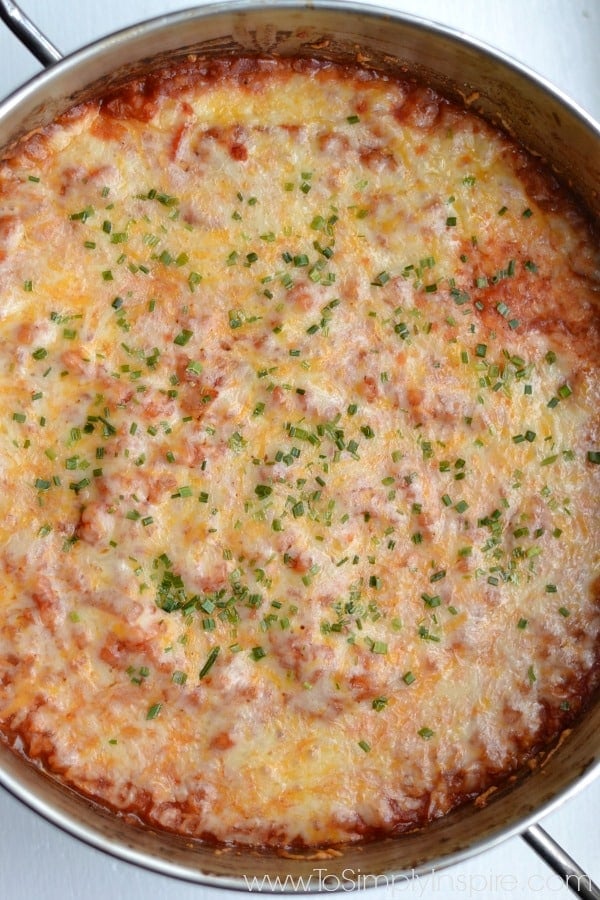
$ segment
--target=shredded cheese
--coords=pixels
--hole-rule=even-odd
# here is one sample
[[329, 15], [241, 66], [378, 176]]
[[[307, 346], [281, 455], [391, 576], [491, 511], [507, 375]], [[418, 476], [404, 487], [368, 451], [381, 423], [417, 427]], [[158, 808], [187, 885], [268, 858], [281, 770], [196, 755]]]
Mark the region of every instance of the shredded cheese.
[[584, 705], [598, 679], [598, 256], [582, 215], [509, 139], [422, 87], [324, 64], [256, 61], [190, 66], [172, 75], [91, 104], [15, 148], [0, 167], [0, 573], [0, 727], [7, 741], [79, 791], [155, 826], [210, 840], [271, 845], [326, 845], [419, 826], [492, 787], [557, 737]]

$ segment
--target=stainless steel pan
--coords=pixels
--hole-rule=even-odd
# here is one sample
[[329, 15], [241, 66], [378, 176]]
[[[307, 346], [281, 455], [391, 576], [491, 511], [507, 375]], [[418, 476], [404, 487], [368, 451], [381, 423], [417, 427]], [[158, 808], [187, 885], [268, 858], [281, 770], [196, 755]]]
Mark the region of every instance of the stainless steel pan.
[[[108, 37], [65, 58], [10, 0], [0, 0], [0, 16], [47, 68], [0, 105], [0, 147], [50, 120], [74, 103], [192, 51], [205, 54], [266, 53], [319, 56], [341, 61], [360, 60], [389, 72], [405, 65], [438, 89], [499, 124], [544, 161], [577, 193], [592, 217], [600, 221], [600, 128], [588, 115], [539, 78], [499, 54], [444, 27], [382, 9], [349, 2], [278, 0], [267, 4], [258, 0], [231, 0], [159, 18]], [[462, 860], [520, 833], [578, 895], [600, 899], [600, 889], [535, 822], [585, 786], [600, 772], [600, 703], [595, 703], [542, 767], [496, 793], [482, 809], [468, 804], [422, 831], [346, 849], [341, 855], [301, 853], [292, 857], [265, 851], [216, 851], [184, 839], [133, 826], [65, 789], [0, 745], [0, 783], [40, 814], [77, 837], [120, 858], [161, 873], [224, 888], [250, 888], [253, 877], [265, 886], [279, 884], [283, 891], [350, 889], [376, 885], [390, 887]]]

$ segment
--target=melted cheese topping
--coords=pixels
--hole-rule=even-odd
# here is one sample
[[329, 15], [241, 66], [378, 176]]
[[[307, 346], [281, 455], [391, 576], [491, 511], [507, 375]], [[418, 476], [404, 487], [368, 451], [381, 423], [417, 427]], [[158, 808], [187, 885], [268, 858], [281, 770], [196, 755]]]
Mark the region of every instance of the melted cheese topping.
[[204, 67], [199, 63], [84, 107], [12, 150], [0, 169], [0, 487], [0, 724], [7, 741], [71, 786], [147, 823], [197, 837], [256, 844], [326, 844], [419, 826], [490, 787], [549, 744], [581, 708], [598, 680], [599, 433], [598, 426], [598, 258], [582, 217], [504, 136], [421, 87], [311, 63], [242, 62]]

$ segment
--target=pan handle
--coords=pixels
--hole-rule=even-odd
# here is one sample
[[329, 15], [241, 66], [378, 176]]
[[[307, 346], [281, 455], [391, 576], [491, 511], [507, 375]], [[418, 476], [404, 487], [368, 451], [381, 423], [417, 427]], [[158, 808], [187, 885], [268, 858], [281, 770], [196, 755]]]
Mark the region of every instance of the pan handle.
[[0, 17], [28, 50], [46, 67], [48, 67], [64, 58], [62, 54], [23, 12], [18, 5], [10, 0], [0, 0]]
[[591, 878], [540, 825], [534, 824], [525, 830], [521, 835], [523, 839], [561, 878], [574, 894], [586, 900], [600, 900], [600, 889]]

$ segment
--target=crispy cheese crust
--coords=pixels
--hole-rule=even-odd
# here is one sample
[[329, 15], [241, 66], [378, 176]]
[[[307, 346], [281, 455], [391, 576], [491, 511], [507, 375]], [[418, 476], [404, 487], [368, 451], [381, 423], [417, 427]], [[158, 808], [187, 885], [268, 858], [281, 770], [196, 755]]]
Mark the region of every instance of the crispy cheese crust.
[[416, 828], [489, 789], [547, 748], [584, 707], [598, 681], [600, 495], [598, 253], [584, 219], [551, 179], [501, 133], [422, 86], [312, 61], [237, 60], [183, 65], [77, 109], [11, 150], [0, 167], [0, 728], [6, 741], [66, 784], [154, 827], [214, 841], [273, 846], [326, 845]]

